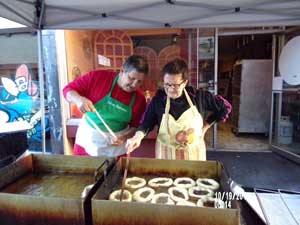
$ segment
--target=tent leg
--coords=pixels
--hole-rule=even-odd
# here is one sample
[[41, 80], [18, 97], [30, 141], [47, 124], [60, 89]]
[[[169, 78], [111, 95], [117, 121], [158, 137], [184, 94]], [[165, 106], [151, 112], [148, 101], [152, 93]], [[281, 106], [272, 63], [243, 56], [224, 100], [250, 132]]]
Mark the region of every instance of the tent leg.
[[38, 71], [39, 83], [40, 97], [40, 101], [41, 119], [41, 124], [42, 142], [42, 153], [45, 154], [46, 152], [45, 133], [46, 135], [45, 128], [45, 105], [44, 86], [44, 82], [43, 63], [43, 59], [42, 40], [42, 32], [39, 28], [39, 30], [37, 30], [38, 44]]

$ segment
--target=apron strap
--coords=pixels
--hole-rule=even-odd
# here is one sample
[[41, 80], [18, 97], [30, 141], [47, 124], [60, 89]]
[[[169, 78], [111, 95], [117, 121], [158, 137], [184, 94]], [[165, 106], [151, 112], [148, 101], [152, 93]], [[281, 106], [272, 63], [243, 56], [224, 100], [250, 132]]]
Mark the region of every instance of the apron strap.
[[[166, 105], [165, 112], [166, 119], [164, 121], [166, 124], [168, 134], [169, 134], [171, 133], [169, 127], [169, 121], [168, 123], [169, 119], [170, 103], [170, 99], [167, 95]], [[169, 140], [169, 136], [171, 135], [168, 135], [168, 142]]]
[[130, 103], [129, 107], [132, 108], [135, 102], [136, 98], [136, 93], [134, 92]]
[[185, 88], [183, 90], [187, 100], [190, 106], [190, 107], [194, 106], [190, 98], [190, 97], [187, 92]]
[[[193, 107], [194, 106], [190, 97], [188, 94], [188, 93], [184, 87], [184, 91], [185, 95], [190, 107]], [[195, 113], [195, 110], [192, 110], [194, 115], [195, 115], [196, 111]]]
[[165, 114], [169, 114], [170, 106], [170, 99], [167, 95], [166, 105], [165, 110]]
[[114, 79], [109, 92], [108, 95], [110, 98], [111, 96], [112, 90], [113, 90], [119, 78], [119, 73]]

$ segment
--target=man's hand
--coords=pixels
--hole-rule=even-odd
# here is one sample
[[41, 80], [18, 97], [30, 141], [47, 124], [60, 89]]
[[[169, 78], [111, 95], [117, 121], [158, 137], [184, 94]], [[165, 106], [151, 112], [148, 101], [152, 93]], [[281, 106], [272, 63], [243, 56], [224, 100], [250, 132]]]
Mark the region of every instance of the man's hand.
[[78, 94], [76, 91], [72, 90], [68, 92], [67, 91], [66, 98], [67, 100], [72, 103], [76, 104], [77, 108], [79, 109], [81, 113], [92, 112], [96, 111], [95, 110], [94, 106], [92, 102], [92, 101], [85, 97]]
[[139, 131], [137, 131], [133, 137], [127, 140], [127, 141], [125, 146], [127, 150], [127, 154], [132, 152], [137, 148], [140, 146], [141, 142], [144, 137], [145, 136], [143, 132]]
[[87, 99], [87, 98], [82, 96], [78, 96], [76, 100], [75, 99], [75, 103], [78, 109], [83, 113], [90, 112], [94, 112], [95, 110], [94, 106], [91, 100]]

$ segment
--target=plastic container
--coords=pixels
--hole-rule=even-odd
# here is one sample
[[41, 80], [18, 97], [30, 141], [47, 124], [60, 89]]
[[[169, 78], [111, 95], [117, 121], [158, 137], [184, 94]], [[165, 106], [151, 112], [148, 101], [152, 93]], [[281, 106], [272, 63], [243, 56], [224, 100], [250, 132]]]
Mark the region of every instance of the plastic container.
[[288, 116], [282, 116], [280, 121], [279, 124], [279, 143], [287, 145], [292, 143], [293, 133], [293, 124], [290, 120]]

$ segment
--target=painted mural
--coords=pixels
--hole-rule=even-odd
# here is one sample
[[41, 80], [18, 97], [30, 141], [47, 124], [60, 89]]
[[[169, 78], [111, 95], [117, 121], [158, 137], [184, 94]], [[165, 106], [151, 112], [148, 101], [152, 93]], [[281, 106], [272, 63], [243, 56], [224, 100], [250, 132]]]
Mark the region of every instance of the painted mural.
[[[0, 87], [0, 127], [2, 123], [3, 124], [18, 121], [26, 121], [30, 124], [32, 128], [27, 131], [27, 137], [32, 140], [40, 142], [42, 137], [41, 126], [41, 114], [38, 87], [36, 83], [38, 81], [33, 81], [30, 72], [28, 68], [25, 64], [21, 64], [16, 70], [16, 72], [13, 78], [9, 78], [6, 76], [0, 75], [1, 80]], [[50, 130], [49, 129], [49, 121], [47, 116], [45, 122], [46, 131]]]

